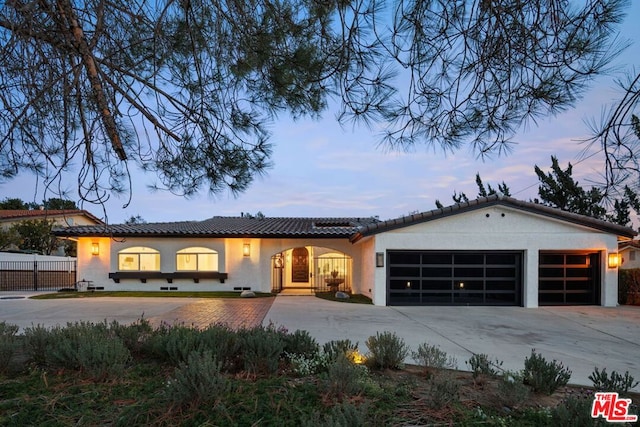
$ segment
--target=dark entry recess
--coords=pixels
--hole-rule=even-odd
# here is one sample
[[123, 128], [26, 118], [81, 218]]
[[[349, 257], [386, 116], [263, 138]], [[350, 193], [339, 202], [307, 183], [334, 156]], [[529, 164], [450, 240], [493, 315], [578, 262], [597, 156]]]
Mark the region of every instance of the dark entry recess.
[[522, 253], [511, 251], [387, 251], [387, 300], [389, 305], [521, 305], [522, 285]]
[[579, 253], [539, 252], [539, 305], [600, 305], [600, 253]]

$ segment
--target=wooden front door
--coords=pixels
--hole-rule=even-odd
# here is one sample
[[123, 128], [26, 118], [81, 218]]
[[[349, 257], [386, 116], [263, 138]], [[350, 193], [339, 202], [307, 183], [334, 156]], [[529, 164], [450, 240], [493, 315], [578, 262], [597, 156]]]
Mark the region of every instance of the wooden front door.
[[292, 252], [292, 282], [297, 283], [309, 283], [309, 255], [308, 251], [304, 246], [299, 248], [294, 248]]

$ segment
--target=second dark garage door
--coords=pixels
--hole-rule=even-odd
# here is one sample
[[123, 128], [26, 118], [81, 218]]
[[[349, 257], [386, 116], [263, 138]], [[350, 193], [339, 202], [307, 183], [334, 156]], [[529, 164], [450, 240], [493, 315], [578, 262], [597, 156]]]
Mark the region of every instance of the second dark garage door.
[[387, 251], [387, 300], [389, 305], [521, 305], [522, 283], [522, 253], [509, 251], [485, 251], [481, 252], [459, 251]]

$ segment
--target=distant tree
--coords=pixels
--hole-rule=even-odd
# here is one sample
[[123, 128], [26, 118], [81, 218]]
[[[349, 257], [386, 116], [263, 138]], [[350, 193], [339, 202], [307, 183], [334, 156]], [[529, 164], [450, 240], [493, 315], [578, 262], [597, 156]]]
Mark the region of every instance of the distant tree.
[[72, 257], [77, 257], [77, 242], [72, 240], [64, 239], [62, 242], [63, 247], [65, 256]]
[[[489, 183], [486, 188], [479, 174], [477, 172], [475, 181], [478, 188], [478, 193], [477, 197], [485, 197], [499, 193], [505, 196], [510, 196], [510, 190], [505, 182], [499, 183], [497, 189], [493, 188]], [[469, 201], [469, 199], [463, 191], [458, 194], [455, 190], [452, 196], [454, 203], [465, 203]], [[443, 207], [442, 203], [438, 200], [435, 201], [437, 209], [441, 209]]]
[[157, 174], [159, 186], [187, 196], [203, 189], [216, 193], [226, 190], [242, 191], [270, 165], [269, 125], [280, 114], [319, 116], [333, 100], [339, 107], [339, 120], [381, 125], [387, 146], [406, 149], [418, 144], [433, 145], [452, 151], [469, 144], [481, 156], [507, 151], [514, 132], [529, 121], [575, 106], [586, 88], [618, 52], [615, 27], [623, 19], [626, 0], [566, 0], [364, 1], [276, 0], [248, 1], [202, 0], [173, 0], [0, 1], [0, 178], [9, 179], [25, 171], [36, 173], [48, 186], [70, 170], [77, 171], [79, 198], [100, 203], [113, 193], [127, 192], [130, 166]]
[[550, 173], [545, 173], [536, 165], [534, 169], [541, 184], [538, 189], [539, 199], [535, 197], [534, 202], [572, 212], [608, 221], [620, 225], [631, 226], [631, 211], [640, 212], [640, 202], [636, 193], [628, 186], [624, 186], [620, 195], [616, 198], [610, 197], [600, 188], [594, 186], [586, 190], [572, 177], [573, 167], [569, 162], [566, 169], [561, 169], [557, 157], [551, 156], [552, 163]]
[[16, 231], [11, 228], [7, 229], [0, 227], [0, 250], [10, 249], [15, 246], [17, 248], [21, 240], [19, 235]]
[[27, 210], [28, 208], [27, 204], [19, 198], [4, 198], [0, 203], [0, 210]]
[[124, 224], [131, 225], [140, 224], [144, 224], [148, 222], [145, 220], [138, 214], [139, 215], [132, 216], [126, 220], [125, 220]]
[[539, 199], [535, 198], [533, 202], [567, 211], [600, 219], [605, 219], [607, 213], [606, 208], [602, 206], [604, 199], [604, 195], [600, 189], [593, 187], [586, 191], [572, 176], [573, 167], [570, 162], [564, 171], [559, 165], [557, 157], [552, 156], [551, 172], [547, 173], [543, 172], [541, 168], [535, 165], [534, 170], [540, 182], [538, 189]]
[[58, 249], [60, 243], [56, 237], [51, 233], [54, 222], [50, 220], [41, 219], [35, 220], [25, 220], [12, 225], [11, 230], [20, 236], [20, 240], [18, 245], [19, 249], [36, 251], [43, 254], [48, 255]]
[[[552, 156], [551, 172], [547, 173], [543, 172], [541, 168], [535, 165], [534, 170], [540, 182], [538, 189], [538, 198], [533, 198], [533, 202], [575, 213], [596, 218], [625, 226], [631, 226], [631, 211], [640, 212], [640, 197], [626, 185], [618, 198], [609, 201], [602, 190], [596, 187], [586, 190], [572, 177], [573, 167], [570, 162], [566, 169], [562, 169], [556, 157]], [[477, 197], [486, 197], [493, 194], [501, 193], [510, 197], [510, 189], [504, 181], [495, 189], [489, 184], [486, 188], [478, 172], [476, 176], [476, 184], [478, 188]], [[469, 199], [464, 192], [455, 192], [452, 196], [454, 203], [468, 203]], [[442, 203], [436, 199], [436, 208], [443, 208]]]
[[264, 219], [265, 217], [265, 215], [260, 211], [259, 211], [255, 214], [251, 214], [247, 212], [244, 212], [240, 215], [245, 218], [260, 219]]
[[74, 201], [58, 198], [50, 198], [44, 201], [43, 200], [43, 205], [44, 209], [51, 210], [74, 210], [78, 209], [76, 204]]

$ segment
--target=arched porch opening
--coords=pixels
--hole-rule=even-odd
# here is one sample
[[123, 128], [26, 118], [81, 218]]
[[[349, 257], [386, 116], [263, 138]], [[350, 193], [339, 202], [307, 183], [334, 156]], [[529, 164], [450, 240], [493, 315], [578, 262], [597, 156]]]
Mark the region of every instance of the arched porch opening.
[[343, 252], [329, 248], [316, 246], [301, 246], [287, 249], [277, 253], [271, 257], [271, 286], [273, 292], [280, 292], [284, 290], [308, 290], [312, 292], [318, 292], [339, 291], [350, 292], [352, 288], [352, 258]]

